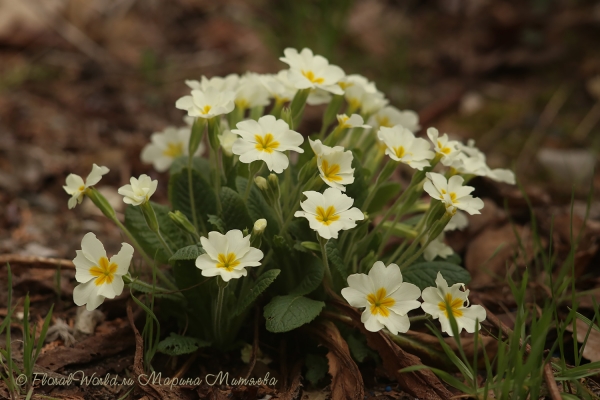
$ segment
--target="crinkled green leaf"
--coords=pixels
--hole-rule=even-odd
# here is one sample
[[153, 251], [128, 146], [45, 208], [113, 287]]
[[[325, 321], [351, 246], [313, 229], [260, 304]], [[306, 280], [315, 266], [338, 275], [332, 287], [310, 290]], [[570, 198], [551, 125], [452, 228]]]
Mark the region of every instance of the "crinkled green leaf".
[[278, 268], [264, 272], [261, 276], [258, 277], [253, 286], [247, 294], [239, 300], [231, 316], [236, 316], [242, 314], [247, 308], [251, 306], [261, 293], [269, 287], [281, 272]]
[[[160, 263], [166, 263], [169, 257], [156, 235], [148, 226], [141, 211], [140, 207], [128, 206], [125, 212], [125, 225], [151, 259], [155, 259]], [[187, 245], [187, 237], [168, 216], [169, 211], [168, 207], [151, 202], [151, 204], [156, 214], [162, 234], [171, 249], [178, 249]]]
[[264, 309], [264, 316], [266, 319], [266, 327], [270, 332], [277, 333], [290, 331], [312, 321], [318, 316], [325, 305], [325, 302], [313, 300], [302, 296], [287, 295], [274, 297], [268, 305]]
[[[250, 218], [254, 221], [263, 218], [267, 220], [267, 225], [265, 235], [270, 238], [279, 233], [279, 224], [276, 217], [275, 212], [267, 202], [259, 189], [254, 184], [252, 187], [246, 204]], [[246, 189], [247, 179], [239, 176], [236, 179], [236, 186], [237, 190], [240, 194], [244, 194]]]
[[240, 195], [235, 191], [228, 187], [222, 187], [221, 190], [222, 216], [227, 231], [234, 229], [242, 230], [247, 228], [250, 232], [255, 222], [250, 219], [248, 211], [244, 202]]
[[370, 351], [369, 347], [362, 341], [358, 338], [351, 334], [347, 339], [347, 343], [349, 347], [351, 353], [354, 358], [359, 362], [363, 362], [365, 358], [369, 355]]
[[471, 278], [469, 272], [464, 268], [458, 265], [446, 262], [436, 261], [424, 262], [411, 265], [401, 272], [405, 281], [414, 284], [422, 290], [428, 287], [436, 287], [435, 280], [439, 271], [450, 286], [457, 283], [468, 283]]
[[217, 215], [209, 214], [208, 217], [208, 222], [213, 226], [220, 232], [224, 234], [226, 232], [225, 229], [225, 224], [223, 220], [219, 217]]
[[324, 267], [321, 260], [310, 253], [302, 253], [300, 256], [301, 273], [299, 283], [291, 292], [292, 295], [306, 295], [317, 289], [323, 280], [324, 274]]
[[305, 359], [305, 363], [307, 370], [305, 377], [314, 387], [326, 376], [328, 369], [328, 363], [327, 358], [321, 355], [312, 354], [308, 354]]
[[172, 293], [164, 293], [156, 290], [153, 292], [151, 288], [141, 284], [135, 280], [132, 280], [130, 284], [129, 283], [130, 288], [139, 292], [149, 294], [153, 293], [154, 296], [158, 298], [167, 298], [178, 302], [182, 302], [183, 298], [179, 297]]
[[200, 245], [191, 245], [179, 249], [169, 260], [169, 262], [188, 260], [195, 260], [199, 255], [206, 253]]
[[[205, 179], [209, 182], [211, 181], [210, 172], [210, 162], [206, 158], [200, 157], [194, 157], [192, 164], [192, 169], [197, 172]], [[183, 156], [175, 159], [172, 164], [169, 171], [170, 177], [180, 172], [188, 166], [188, 156]]]
[[396, 197], [400, 195], [401, 185], [395, 182], [385, 182], [380, 185], [367, 210], [368, 213], [373, 213], [381, 210], [391, 199]]
[[[216, 202], [216, 198], [214, 190], [207, 180], [202, 177], [194, 168], [192, 171], [192, 187], [196, 212], [198, 219], [202, 219], [206, 224], [208, 221], [208, 214], [217, 214]], [[188, 177], [188, 172], [187, 168], [183, 168], [180, 172], [172, 175], [169, 182], [169, 198], [174, 210], [178, 210], [185, 214], [188, 219], [193, 223], [193, 218], [189, 192]]]
[[333, 240], [329, 240], [326, 245], [326, 250], [330, 267], [334, 267], [337, 272], [341, 275], [344, 280], [346, 280], [349, 274], [348, 271], [348, 266], [344, 264], [343, 260], [337, 247], [337, 243]]
[[160, 352], [171, 356], [175, 356], [193, 353], [199, 348], [210, 346], [209, 342], [195, 338], [183, 336], [171, 332], [170, 336], [159, 342], [157, 349]]

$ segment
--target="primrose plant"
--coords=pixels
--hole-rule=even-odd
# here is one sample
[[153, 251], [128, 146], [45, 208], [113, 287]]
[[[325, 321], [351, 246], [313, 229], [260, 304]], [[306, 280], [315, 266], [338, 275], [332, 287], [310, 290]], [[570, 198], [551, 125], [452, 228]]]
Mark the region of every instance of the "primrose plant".
[[[306, 48], [301, 51], [287, 48], [281, 60], [290, 67], [274, 75], [250, 73], [185, 81], [191, 92], [177, 100], [175, 107], [186, 112], [184, 127], [170, 127], [152, 135], [140, 158], [160, 172], [168, 172], [168, 206], [151, 201], [159, 183], [147, 175], [135, 177], [118, 190], [127, 206], [123, 223], [108, 202], [94, 187], [109, 169], [95, 165], [86, 180], [71, 174], [64, 189], [71, 197], [67, 205], [72, 209], [86, 196], [123, 231], [131, 245], [124, 243], [119, 253], [108, 259], [102, 243], [91, 233], [86, 234], [75, 259], [77, 286], [74, 292], [75, 303], [92, 309], [122, 293], [125, 285], [149, 298], [162, 297], [178, 306], [166, 308], [179, 320], [181, 329], [166, 339], [202, 343], [226, 350], [239, 344], [239, 333], [254, 307], [260, 307], [269, 332], [286, 332], [311, 322], [325, 310], [327, 299], [345, 299], [351, 306], [363, 309], [362, 321], [368, 331], [397, 335], [410, 329], [409, 312], [421, 312], [439, 321], [443, 331], [452, 336], [449, 320], [455, 320], [460, 331], [474, 332], [486, 317], [485, 309], [468, 303], [468, 272], [459, 265], [460, 260], [444, 242], [444, 232], [468, 225], [466, 214], [479, 214], [484, 204], [466, 183], [476, 175], [514, 185], [513, 172], [490, 168], [472, 141], [465, 145], [429, 127], [424, 138], [416, 135], [421, 128], [416, 112], [396, 110], [370, 80], [360, 75], [346, 75], [343, 70]], [[320, 132], [300, 132], [305, 106], [325, 105]], [[147, 270], [128, 271], [135, 250], [145, 261]], [[398, 172], [412, 177], [404, 187], [392, 175]]]

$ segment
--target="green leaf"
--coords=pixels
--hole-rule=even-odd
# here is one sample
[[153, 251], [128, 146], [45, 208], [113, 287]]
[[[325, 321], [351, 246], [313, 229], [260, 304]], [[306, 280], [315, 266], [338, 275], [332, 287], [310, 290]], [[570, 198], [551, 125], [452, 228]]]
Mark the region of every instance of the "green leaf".
[[205, 253], [204, 249], [199, 245], [191, 245], [179, 249], [169, 260], [169, 262], [180, 261], [195, 260], [199, 256]]
[[[151, 259], [155, 259], [160, 263], [167, 263], [169, 257], [157, 237], [155, 233], [150, 230], [142, 213], [140, 207], [128, 206], [125, 212], [125, 225]], [[168, 215], [169, 209], [165, 206], [150, 202], [156, 214], [159, 224], [161, 232], [166, 241], [172, 249], [178, 249], [188, 244], [186, 235], [181, 231]]]
[[301, 274], [300, 283], [291, 291], [290, 295], [306, 295], [318, 288], [323, 280], [324, 274], [324, 267], [320, 258], [318, 258], [308, 252], [301, 255]]
[[346, 195], [350, 197], [354, 200], [353, 206], [360, 208], [366, 199], [369, 191], [369, 186], [366, 177], [365, 177], [367, 170], [361, 166], [359, 162], [357, 157], [353, 157], [352, 166], [355, 169], [354, 176], [355, 179], [353, 183], [347, 186]]
[[149, 288], [145, 285], [140, 284], [134, 279], [129, 283], [129, 287], [134, 290], [142, 293], [151, 294], [158, 298], [167, 298], [181, 303], [183, 299], [179, 297], [172, 293], [163, 293], [156, 290], [153, 292], [151, 288]]
[[468, 283], [471, 278], [469, 272], [464, 268], [458, 265], [446, 262], [436, 261], [424, 262], [411, 265], [402, 272], [403, 277], [405, 281], [415, 284], [423, 291], [426, 287], [436, 287], [435, 280], [439, 271], [450, 286], [457, 283]]
[[[192, 169], [197, 172], [208, 181], [210, 182], [210, 162], [206, 158], [200, 157], [194, 157], [192, 164]], [[185, 168], [187, 168], [188, 164], [188, 156], [183, 156], [175, 159], [170, 168], [169, 173], [171, 177], [176, 174], [181, 172]]]
[[222, 216], [227, 231], [234, 229], [242, 230], [247, 228], [251, 230], [253, 226], [253, 222], [248, 215], [248, 211], [244, 202], [240, 195], [235, 191], [227, 187], [222, 187], [221, 190]]
[[313, 300], [302, 296], [287, 295], [274, 297], [268, 305], [264, 309], [264, 316], [266, 319], [266, 327], [270, 332], [277, 333], [290, 331], [310, 322], [318, 316], [325, 305], [325, 302]]
[[373, 213], [381, 210], [391, 199], [400, 194], [401, 186], [400, 184], [393, 182], [385, 182], [381, 184], [367, 210], [368, 213]]
[[356, 361], [361, 362], [365, 360], [369, 354], [369, 347], [358, 338], [351, 334], [346, 341], [348, 344], [349, 349], [350, 347], [350, 352]]
[[273, 269], [263, 273], [254, 283], [254, 285], [246, 295], [239, 300], [236, 307], [233, 312], [232, 316], [234, 317], [241, 314], [249, 307], [250, 307], [260, 294], [270, 286], [281, 272], [279, 269]]
[[321, 355], [309, 354], [305, 357], [305, 363], [307, 370], [305, 377], [314, 387], [326, 376], [328, 369], [328, 363], [327, 358]]
[[320, 246], [318, 243], [310, 241], [300, 242], [302, 248], [306, 249], [319, 252], [321, 251]]
[[[254, 221], [263, 218], [267, 220], [267, 226], [265, 235], [268, 239], [279, 233], [279, 223], [277, 220], [275, 212], [265, 199], [261, 191], [254, 185], [253, 185], [246, 203], [249, 216]], [[236, 188], [239, 193], [245, 193], [246, 186], [248, 179], [238, 176], [236, 179]]]
[[209, 342], [190, 337], [182, 336], [171, 332], [170, 336], [164, 339], [158, 343], [157, 351], [172, 356], [194, 353], [198, 348], [210, 346]]
[[217, 230], [223, 234], [225, 233], [225, 230], [224, 221], [219, 217], [217, 215], [209, 214], [208, 217], [208, 222], [214, 226]]
[[335, 240], [329, 240], [326, 245], [326, 250], [330, 266], [333, 266], [337, 272], [341, 275], [345, 282], [348, 276], [348, 266], [344, 264], [343, 260], [341, 256]]
[[[192, 189], [197, 217], [208, 223], [208, 214], [217, 214], [216, 196], [213, 188], [206, 179], [203, 178], [199, 172], [194, 169], [192, 171]], [[178, 210], [185, 214], [188, 219], [193, 223], [193, 218], [189, 192], [188, 177], [188, 169], [184, 168], [179, 172], [172, 175], [169, 181], [169, 199], [174, 210]]]

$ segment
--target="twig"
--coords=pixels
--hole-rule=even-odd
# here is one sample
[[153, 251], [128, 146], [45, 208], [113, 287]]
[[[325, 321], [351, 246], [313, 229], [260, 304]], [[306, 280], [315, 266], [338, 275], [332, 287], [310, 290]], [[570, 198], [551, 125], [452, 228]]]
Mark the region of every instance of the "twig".
[[18, 254], [6, 254], [4, 255], [0, 255], [0, 265], [5, 265], [6, 263], [13, 264], [36, 264], [36, 268], [37, 267], [48, 269], [54, 269], [58, 267], [70, 269], [75, 269], [75, 266], [72, 261], [67, 259], [51, 258], [35, 256], [24, 255]]
[[550, 363], [546, 363], [544, 367], [543, 372], [544, 379], [547, 385], [550, 396], [552, 400], [562, 400], [562, 395], [561, 397], [560, 391], [554, 378], [554, 374], [552, 369]]

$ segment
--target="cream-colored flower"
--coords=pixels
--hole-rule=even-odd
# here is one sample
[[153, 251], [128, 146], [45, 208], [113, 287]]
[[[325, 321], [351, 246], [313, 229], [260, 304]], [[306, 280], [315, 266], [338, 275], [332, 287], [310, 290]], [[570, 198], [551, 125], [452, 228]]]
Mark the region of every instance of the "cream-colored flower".
[[239, 85], [235, 93], [235, 103], [237, 107], [243, 110], [256, 107], [262, 107], [266, 106], [270, 103], [269, 98], [269, 93], [261, 82], [258, 74], [249, 72], [240, 79]]
[[343, 91], [337, 83], [343, 78], [345, 74], [342, 69], [337, 66], [329, 64], [328, 60], [319, 55], [314, 55], [310, 49], [304, 48], [299, 54], [296, 49], [288, 48], [283, 51], [285, 56], [279, 59], [289, 65], [290, 69], [288, 74], [289, 80], [297, 89], [322, 89], [330, 93], [341, 95]]
[[[431, 261], [438, 257], [445, 259], [454, 253], [451, 247], [445, 244], [444, 239], [444, 233], [442, 232], [438, 237], [433, 240], [429, 244], [425, 249], [423, 254], [425, 261]], [[426, 236], [421, 242], [422, 245], [426, 244], [427, 238]]]
[[312, 89], [310, 92], [306, 102], [308, 105], [315, 106], [324, 104], [328, 104], [331, 101], [332, 97], [331, 93], [322, 89], [316, 88], [318, 89]]
[[430, 128], [427, 130], [427, 134], [432, 143], [433, 143], [435, 152], [441, 157], [441, 161], [443, 165], [448, 166], [452, 165], [452, 164], [460, 153], [460, 147], [461, 145], [459, 141], [449, 140], [447, 133], [440, 136], [438, 130], [435, 128]]
[[127, 274], [134, 250], [130, 244], [123, 243], [119, 253], [108, 259], [103, 245], [93, 233], [87, 233], [84, 237], [81, 244], [82, 250], [75, 251], [77, 255], [73, 262], [76, 268], [75, 278], [80, 284], [73, 289], [73, 301], [79, 306], [86, 305], [87, 310], [94, 310], [107, 298], [111, 299], [121, 294], [124, 287], [122, 276]]
[[442, 174], [428, 172], [426, 175], [427, 179], [423, 188], [432, 198], [443, 202], [449, 214], [454, 215], [459, 210], [463, 210], [471, 215], [475, 214], [479, 214], [484, 205], [483, 201], [470, 195], [474, 188], [469, 186], [462, 186], [464, 179], [460, 176], [456, 175], [447, 180]]
[[376, 261], [368, 274], [353, 274], [348, 277], [348, 283], [349, 287], [342, 289], [341, 294], [352, 307], [365, 308], [362, 314], [361, 319], [368, 331], [377, 332], [385, 327], [393, 334], [408, 332], [410, 321], [407, 315], [409, 311], [419, 308], [421, 304], [417, 299], [422, 295], [418, 287], [413, 284], [404, 282], [400, 269], [396, 264], [390, 264], [387, 268], [382, 261]]
[[278, 119], [271, 115], [262, 116], [258, 121], [250, 120], [242, 121], [237, 124], [237, 129], [231, 131], [240, 136], [234, 143], [232, 147], [232, 153], [240, 156], [239, 160], [244, 163], [250, 163], [257, 160], [263, 160], [266, 164], [269, 170], [279, 174], [289, 166], [289, 159], [283, 152], [291, 150], [301, 153], [305, 151], [299, 147], [304, 140], [301, 134], [289, 129], [289, 125], [285, 121]]
[[359, 128], [370, 129], [371, 126], [364, 124], [364, 120], [360, 115], [356, 114], [352, 114], [350, 117], [345, 114], [341, 114], [337, 116], [339, 126], [344, 129], [355, 128]]
[[237, 74], [230, 74], [225, 77], [221, 77], [217, 76], [210, 78], [205, 77], [207, 76], [202, 76], [201, 81], [193, 80], [186, 80], [185, 82], [187, 86], [194, 90], [198, 90], [205, 91], [208, 87], [212, 87], [220, 91], [231, 91], [236, 92], [240, 84], [241, 77]]
[[196, 89], [191, 91], [191, 95], [185, 96], [177, 100], [176, 104], [176, 108], [187, 111], [189, 117], [197, 117], [206, 119], [221, 115], [230, 113], [234, 108], [235, 93], [230, 90], [221, 91], [214, 86], [209, 85], [203, 90]]
[[[168, 127], [161, 132], [152, 133], [151, 142], [145, 146], [141, 153], [141, 158], [142, 162], [152, 164], [158, 172], [163, 172], [168, 170], [174, 160], [181, 156], [188, 155], [188, 147], [191, 131], [189, 127], [183, 128]], [[204, 144], [200, 143], [199, 147], [194, 156], [201, 155], [204, 151]]]
[[259, 79], [273, 99], [280, 103], [283, 103], [291, 101], [295, 95], [298, 89], [291, 84], [288, 78], [288, 70], [281, 70], [276, 75], [268, 74], [260, 75]]
[[93, 164], [92, 170], [86, 178], [85, 181], [79, 176], [75, 174], [69, 174], [66, 179], [66, 184], [63, 188], [71, 197], [68, 202], [68, 208], [71, 209], [77, 205], [82, 203], [86, 189], [96, 184], [101, 180], [102, 176], [108, 173], [109, 169], [106, 167]]
[[369, 92], [367, 87], [359, 84], [355, 84], [345, 89], [345, 98], [348, 103], [350, 108], [354, 110], [360, 110], [362, 114], [371, 114], [375, 113], [387, 105], [389, 101], [385, 97], [380, 91], [373, 92]]
[[470, 290], [465, 290], [464, 284], [458, 283], [450, 287], [439, 271], [436, 280], [437, 288], [431, 287], [425, 288], [422, 293], [423, 302], [421, 306], [424, 311], [429, 314], [435, 319], [439, 319], [441, 325], [442, 331], [447, 333], [448, 335], [453, 336], [452, 329], [450, 323], [449, 316], [453, 315], [458, 327], [458, 334], [464, 329], [471, 334], [480, 329], [477, 322], [483, 322], [486, 318], [486, 311], [481, 305], [473, 305], [469, 306], [468, 295]]
[[231, 131], [231, 130], [227, 129], [222, 131], [222, 133], [218, 136], [223, 153], [230, 158], [233, 154], [233, 151], [232, 151], [234, 143], [238, 140], [239, 136]]
[[122, 194], [124, 203], [138, 206], [149, 201], [150, 197], [154, 194], [157, 188], [158, 182], [157, 180], [152, 180], [147, 174], [142, 174], [137, 180], [134, 176], [130, 178], [130, 183], [119, 188], [117, 193]]
[[240, 230], [231, 230], [224, 235], [218, 232], [214, 231], [208, 233], [208, 238], [201, 236], [201, 244], [206, 254], [202, 254], [197, 258], [195, 263], [196, 267], [202, 270], [202, 275], [207, 277], [220, 276], [226, 282], [232, 279], [236, 279], [247, 275], [246, 267], [255, 267], [260, 265], [260, 261], [264, 255], [262, 251], [250, 246], [250, 241], [251, 235], [244, 236]]
[[374, 82], [370, 81], [365, 77], [359, 74], [351, 74], [347, 75], [338, 82], [338, 84], [341, 88], [345, 90], [353, 86], [361, 86], [365, 92], [373, 94], [378, 91]]
[[461, 174], [470, 174], [489, 178], [495, 181], [506, 183], [514, 185], [516, 182], [514, 173], [507, 169], [491, 169], [487, 164], [485, 154], [475, 147], [474, 140], [471, 139], [466, 146], [461, 144], [459, 146], [460, 152], [450, 165]]
[[370, 125], [377, 129], [381, 127], [392, 127], [398, 125], [400, 125], [414, 133], [420, 129], [419, 121], [419, 117], [417, 113], [411, 110], [407, 110], [401, 111], [395, 107], [391, 106], [388, 106], [381, 109], [369, 118], [368, 123]]
[[[343, 147], [339, 146], [332, 148], [328, 146], [321, 144], [320, 140], [313, 141], [309, 139], [311, 146], [317, 157], [317, 164], [321, 179], [329, 186], [338, 189], [342, 191], [346, 190], [345, 186], [354, 183], [354, 170], [351, 166], [353, 158], [353, 153], [349, 150], [345, 152]], [[314, 150], [317, 149], [318, 153]]]
[[430, 166], [430, 161], [435, 155], [430, 149], [430, 144], [424, 139], [420, 138], [416, 138], [414, 134], [409, 130], [400, 125], [389, 128], [381, 126], [378, 135], [379, 140], [385, 144], [386, 148], [385, 153], [392, 159], [408, 165], [416, 169], [421, 170], [425, 167]]
[[311, 228], [317, 232], [322, 238], [326, 239], [337, 238], [340, 230], [346, 230], [354, 228], [357, 221], [364, 219], [364, 215], [357, 207], [352, 207], [354, 200], [335, 188], [327, 188], [323, 194], [313, 191], [307, 191], [302, 193], [308, 198], [300, 204], [303, 211], [298, 211], [293, 215], [296, 217], [303, 217], [307, 219]]

